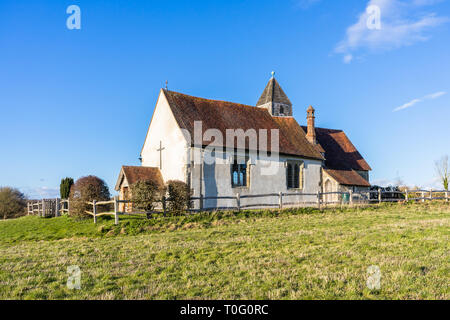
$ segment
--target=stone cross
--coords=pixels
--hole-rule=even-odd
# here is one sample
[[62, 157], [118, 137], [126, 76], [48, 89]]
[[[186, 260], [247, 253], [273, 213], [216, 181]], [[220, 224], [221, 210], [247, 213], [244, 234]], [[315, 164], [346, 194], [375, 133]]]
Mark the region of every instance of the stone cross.
[[159, 149], [156, 150], [159, 152], [160, 152], [160, 170], [162, 170], [162, 151], [166, 149], [162, 147], [162, 141], [160, 141], [160, 145]]

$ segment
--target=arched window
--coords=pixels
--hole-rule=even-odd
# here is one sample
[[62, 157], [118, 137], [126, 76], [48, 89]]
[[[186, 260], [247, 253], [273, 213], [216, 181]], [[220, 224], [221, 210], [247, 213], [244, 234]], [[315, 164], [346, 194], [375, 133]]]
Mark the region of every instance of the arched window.
[[300, 161], [289, 161], [287, 164], [286, 168], [287, 188], [292, 189], [303, 189], [304, 181], [304, 163]]
[[300, 165], [299, 164], [295, 164], [294, 167], [294, 180], [293, 185], [294, 183], [294, 188], [299, 188], [300, 169]]
[[246, 156], [245, 161], [244, 163], [239, 163], [239, 162], [236, 156], [235, 155], [234, 160], [234, 161], [232, 165], [232, 173], [231, 171], [232, 177], [232, 186], [235, 187], [247, 187], [248, 182], [247, 181], [247, 162], [248, 160]]
[[288, 163], [287, 168], [287, 187], [289, 188], [293, 188], [293, 171], [292, 164]]

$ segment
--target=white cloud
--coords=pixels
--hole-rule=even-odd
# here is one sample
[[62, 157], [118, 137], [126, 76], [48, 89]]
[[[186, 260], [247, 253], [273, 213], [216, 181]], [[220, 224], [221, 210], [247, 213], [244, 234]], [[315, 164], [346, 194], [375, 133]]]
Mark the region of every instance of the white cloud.
[[394, 109], [393, 112], [395, 112], [409, 108], [423, 101], [428, 100], [432, 100], [442, 96], [446, 94], [446, 92], [442, 91], [434, 93], [425, 96], [421, 98], [414, 99]]
[[379, 179], [371, 182], [372, 185], [376, 186], [380, 186], [385, 187], [395, 185], [394, 180], [388, 179]]
[[441, 92], [437, 92], [426, 96], [425, 99], [435, 99], [442, 96], [446, 94], [446, 92], [442, 91]]
[[344, 63], [348, 64], [349, 63], [353, 60], [353, 56], [352, 54], [348, 54], [344, 56]]
[[367, 4], [366, 8], [376, 6], [380, 8], [381, 20], [381, 29], [368, 28], [368, 21], [372, 21], [372, 15], [365, 10], [360, 14], [356, 23], [347, 28], [346, 36], [336, 47], [334, 51], [344, 55], [344, 62], [348, 63], [348, 56], [364, 50], [374, 52], [390, 50], [411, 45], [415, 43], [428, 40], [429, 38], [427, 31], [448, 21], [448, 17], [441, 17], [433, 12], [426, 12], [424, 8], [434, 5], [442, 0], [370, 0]]
[[60, 196], [60, 193], [58, 189], [47, 187], [43, 186], [45, 187], [24, 187], [18, 188], [30, 199], [45, 199], [56, 198]]
[[424, 183], [422, 187], [426, 189], [431, 189], [431, 188], [435, 190], [443, 190], [443, 186], [441, 181], [439, 178], [435, 178], [433, 179], [428, 181]]

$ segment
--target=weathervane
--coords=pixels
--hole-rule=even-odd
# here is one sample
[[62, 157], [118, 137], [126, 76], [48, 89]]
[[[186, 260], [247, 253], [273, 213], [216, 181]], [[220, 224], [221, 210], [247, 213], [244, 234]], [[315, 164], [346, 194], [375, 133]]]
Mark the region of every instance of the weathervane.
[[166, 79], [165, 84], [165, 88], [167, 91], [168, 87], [168, 82]]
[[273, 71], [271, 72], [272, 78], [274, 78], [275, 72], [276, 71]]

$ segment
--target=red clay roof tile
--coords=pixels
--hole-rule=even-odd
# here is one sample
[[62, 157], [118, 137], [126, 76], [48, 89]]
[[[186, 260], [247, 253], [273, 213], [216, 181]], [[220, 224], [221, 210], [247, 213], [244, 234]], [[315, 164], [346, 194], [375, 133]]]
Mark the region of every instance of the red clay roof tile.
[[[344, 132], [340, 130], [336, 130], [320, 128], [316, 128], [317, 143], [322, 147], [325, 152], [325, 166], [330, 169], [347, 170], [353, 169], [359, 171], [369, 171], [372, 169], [351, 142]], [[302, 128], [306, 131], [306, 126]]]
[[[226, 143], [226, 129], [242, 129], [245, 131], [252, 129], [256, 130], [259, 139], [259, 129], [267, 129], [267, 145], [270, 150], [271, 133], [270, 129], [279, 129], [279, 148], [281, 154], [293, 155], [308, 158], [323, 160], [321, 154], [307, 141], [305, 133], [293, 117], [272, 117], [266, 109], [249, 106], [237, 103], [213, 100], [195, 97], [167, 90], [163, 90], [171, 109], [180, 128], [185, 129], [190, 133], [192, 140], [194, 136], [194, 121], [202, 121], [203, 134], [208, 129], [218, 129], [222, 134], [224, 139], [223, 143]], [[203, 145], [209, 145], [211, 141], [203, 141]], [[248, 141], [245, 146], [248, 150]]]
[[352, 170], [339, 170], [325, 169], [325, 171], [339, 183], [343, 185], [354, 186], [371, 187], [370, 183], [357, 173], [356, 171]]
[[[139, 181], [152, 181], [156, 182], [160, 186], [164, 186], [164, 181], [162, 175], [159, 168], [150, 167], [132, 166], [123, 166], [122, 169], [125, 176], [130, 186]], [[120, 183], [119, 180], [116, 186], [116, 191]], [[119, 175], [119, 179], [121, 179], [121, 175]]]

